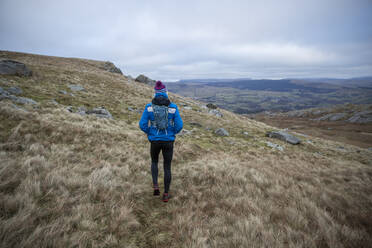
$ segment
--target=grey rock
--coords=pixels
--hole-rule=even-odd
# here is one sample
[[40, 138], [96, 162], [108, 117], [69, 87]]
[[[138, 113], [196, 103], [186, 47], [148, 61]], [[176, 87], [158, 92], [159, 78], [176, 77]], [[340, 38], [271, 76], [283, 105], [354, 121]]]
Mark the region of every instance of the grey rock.
[[223, 115], [219, 110], [215, 109], [211, 109], [210, 108], [209, 113], [218, 117], [223, 117]]
[[142, 83], [148, 84], [149, 85], [154, 86], [156, 81], [151, 79], [146, 76], [142, 74], [138, 76], [135, 80], [136, 81]]
[[368, 151], [372, 151], [372, 147], [370, 147], [369, 146]]
[[301, 140], [292, 135], [282, 131], [270, 131], [272, 132], [267, 132], [266, 135], [267, 137], [279, 139], [283, 141], [287, 142], [294, 145], [302, 143], [301, 142]]
[[192, 131], [191, 130], [183, 129], [180, 131], [181, 132], [177, 134], [180, 136], [185, 136], [193, 134], [192, 133]]
[[102, 118], [113, 119], [113, 118], [110, 112], [103, 107], [97, 107], [99, 108], [94, 108], [91, 110], [86, 111], [86, 114], [93, 114], [98, 117]]
[[38, 104], [37, 102], [32, 99], [24, 97], [17, 97], [13, 95], [10, 95], [9, 98], [14, 102], [22, 104], [29, 104], [34, 105]]
[[224, 128], [220, 128], [216, 130], [215, 133], [216, 134], [220, 136], [229, 136], [228, 130], [227, 132]]
[[67, 108], [67, 112], [68, 111], [72, 113], [74, 112], [73, 109], [73, 107], [71, 106], [67, 106], [66, 110]]
[[192, 126], [201, 128], [203, 126], [199, 123], [195, 122], [192, 122], [188, 123]]
[[188, 110], [192, 110], [192, 107], [188, 106], [185, 106], [184, 109]]
[[65, 95], [67, 94], [67, 92], [63, 90], [60, 90], [57, 92]]
[[85, 115], [86, 115], [87, 110], [88, 109], [83, 106], [79, 106], [81, 107], [78, 107], [77, 113], [84, 116]]
[[132, 112], [135, 111], [132, 107], [128, 107], [128, 110]]
[[117, 73], [123, 75], [122, 71], [113, 64], [112, 62], [109, 61], [105, 62], [105, 63], [103, 67], [104, 70], [114, 73]]
[[4, 94], [8, 92], [6, 91], [5, 91], [1, 86], [0, 89], [0, 94]]
[[281, 151], [285, 150], [284, 149], [283, 147], [279, 145], [268, 141], [267, 143], [266, 141], [266, 145], [274, 149]]
[[326, 111], [325, 110], [321, 110], [317, 109], [319, 110], [315, 110], [311, 113], [314, 115], [318, 115], [326, 113]]
[[5, 59], [6, 60], [0, 60], [0, 75], [11, 75], [24, 76], [29, 77], [27, 76], [32, 76], [32, 71], [27, 68], [25, 64], [13, 60], [9, 60]]
[[22, 89], [21, 89], [17, 87], [11, 87], [6, 90], [11, 94], [16, 95], [22, 94], [23, 93]]
[[206, 106], [207, 108], [212, 109], [217, 109], [217, 105], [210, 103], [209, 102]]
[[57, 105], [58, 105], [58, 102], [54, 99], [52, 99], [51, 102], [52, 104]]
[[85, 91], [85, 88], [80, 85], [69, 85], [68, 87], [73, 91]]
[[356, 113], [352, 116], [352, 117], [347, 120], [348, 122], [355, 123], [362, 123], [360, 124], [367, 123], [371, 123], [372, 121], [372, 111], [364, 111]]
[[333, 114], [329, 119], [331, 121], [337, 121], [342, 119], [348, 114], [344, 113], [335, 113], [337, 114]]

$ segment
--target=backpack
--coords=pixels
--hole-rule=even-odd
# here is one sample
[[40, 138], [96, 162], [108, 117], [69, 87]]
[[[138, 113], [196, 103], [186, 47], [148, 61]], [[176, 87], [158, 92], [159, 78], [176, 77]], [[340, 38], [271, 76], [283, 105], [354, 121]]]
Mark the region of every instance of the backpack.
[[163, 106], [165, 105], [160, 106], [158, 105], [152, 104], [153, 109], [154, 117], [153, 125], [158, 129], [158, 134], [160, 130], [165, 131], [167, 134], [168, 120], [168, 106]]

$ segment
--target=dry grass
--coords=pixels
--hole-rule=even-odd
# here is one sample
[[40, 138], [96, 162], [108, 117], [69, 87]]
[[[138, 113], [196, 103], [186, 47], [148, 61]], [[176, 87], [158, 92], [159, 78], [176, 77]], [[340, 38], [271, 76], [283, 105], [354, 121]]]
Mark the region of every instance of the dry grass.
[[[278, 141], [272, 141], [285, 147], [284, 152], [274, 151], [265, 146], [265, 131], [273, 127], [224, 111], [225, 117], [221, 119], [211, 116], [198, 107], [198, 103], [175, 95], [170, 96], [177, 104], [188, 103], [194, 110], [180, 110], [187, 129], [193, 129], [192, 136], [177, 137], [173, 166], [172, 199], [166, 204], [152, 196], [150, 168], [149, 144], [138, 128], [139, 113], [127, 111], [128, 106], [141, 109], [151, 97], [153, 91], [146, 86], [129, 81], [125, 77], [101, 71], [99, 67], [101, 62], [37, 56], [1, 52], [1, 56], [14, 57], [27, 63], [35, 72], [34, 78], [1, 77], [0, 87], [18, 86], [25, 90], [24, 96], [36, 98], [41, 102], [37, 108], [21, 106], [28, 111], [19, 110], [7, 101], [0, 102], [0, 247], [262, 247], [369, 247], [372, 242], [372, 152], [343, 144], [344, 149], [339, 149], [340, 143], [311, 138], [312, 144], [305, 143], [299, 146], [291, 146]], [[114, 116], [115, 120], [98, 119], [92, 116], [84, 117], [64, 110], [66, 105], [94, 107], [104, 104]], [[69, 83], [81, 83], [88, 91], [69, 98], [58, 94], [58, 89], [65, 89]], [[212, 131], [224, 125], [232, 135], [226, 138], [216, 137]], [[63, 104], [55, 105], [48, 104], [52, 98]], [[192, 127], [189, 122], [199, 122], [203, 127]], [[242, 135], [243, 130], [249, 132], [250, 138]]]

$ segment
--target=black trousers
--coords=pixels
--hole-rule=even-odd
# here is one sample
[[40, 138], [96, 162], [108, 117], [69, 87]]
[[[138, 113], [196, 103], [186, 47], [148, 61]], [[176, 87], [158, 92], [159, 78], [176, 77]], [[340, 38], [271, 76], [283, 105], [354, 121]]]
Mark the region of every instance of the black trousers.
[[164, 168], [164, 193], [168, 193], [171, 181], [171, 165], [173, 154], [173, 146], [174, 142], [172, 141], [152, 141], [150, 150], [152, 163], [151, 164], [151, 170], [153, 182], [153, 184], [158, 184], [158, 160], [160, 151], [162, 151], [164, 162], [163, 166]]

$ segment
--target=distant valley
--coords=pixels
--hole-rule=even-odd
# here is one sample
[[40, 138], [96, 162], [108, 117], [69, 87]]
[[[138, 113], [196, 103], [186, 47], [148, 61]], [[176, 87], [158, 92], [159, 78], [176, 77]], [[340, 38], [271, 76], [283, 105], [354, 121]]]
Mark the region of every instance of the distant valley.
[[172, 83], [167, 83], [169, 91], [172, 92], [206, 102], [215, 104], [222, 108], [227, 109], [240, 114], [249, 114], [267, 111], [281, 112], [318, 107], [323, 107], [346, 103], [359, 104], [372, 104], [372, 77], [364, 77], [362, 78], [341, 79], [325, 78], [301, 79], [282, 79], [278, 80], [258, 79], [200, 79], [182, 80]]

